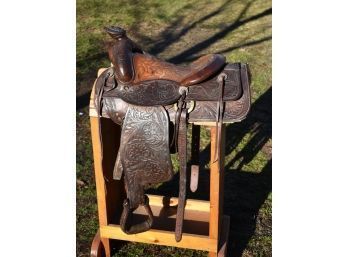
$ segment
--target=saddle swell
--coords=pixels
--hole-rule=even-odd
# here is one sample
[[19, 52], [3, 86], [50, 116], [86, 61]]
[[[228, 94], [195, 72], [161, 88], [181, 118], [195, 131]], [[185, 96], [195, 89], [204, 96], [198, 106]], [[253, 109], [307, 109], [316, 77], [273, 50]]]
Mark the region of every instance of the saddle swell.
[[188, 87], [200, 83], [220, 71], [225, 65], [225, 56], [218, 54], [209, 54], [201, 57], [187, 66], [180, 66], [169, 63], [152, 56], [143, 52], [132, 40], [127, 37], [126, 33], [123, 29], [116, 27], [110, 27], [105, 29], [114, 40], [108, 46], [108, 55], [113, 65], [118, 80], [125, 84], [136, 84], [150, 80], [168, 80], [176, 82], [183, 86]]

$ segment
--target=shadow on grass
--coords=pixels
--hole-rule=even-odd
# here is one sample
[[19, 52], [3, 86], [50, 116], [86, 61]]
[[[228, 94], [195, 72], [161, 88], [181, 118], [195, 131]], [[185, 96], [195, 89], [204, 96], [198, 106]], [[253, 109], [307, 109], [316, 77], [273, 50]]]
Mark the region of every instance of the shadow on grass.
[[[262, 206], [272, 189], [272, 162], [270, 159], [260, 173], [245, 172], [241, 170], [229, 170], [225, 171], [225, 189], [228, 184], [228, 190], [225, 190], [224, 199], [224, 214], [229, 215], [230, 217], [230, 232], [228, 246], [228, 256], [233, 257], [240, 257], [243, 253], [252, 237], [255, 233], [257, 217]], [[267, 235], [265, 236], [271, 236], [271, 230]]]
[[[185, 26], [182, 22], [183, 17], [180, 16], [169, 25], [160, 35], [160, 40], [156, 40], [136, 33], [137, 30], [135, 26], [131, 27], [129, 30], [133, 32], [137, 37], [141, 39], [141, 42], [136, 42], [142, 47], [151, 46], [148, 51], [151, 54], [156, 55], [162, 52], [170, 45], [178, 41], [193, 28], [206, 20], [211, 18], [225, 10], [225, 7], [232, 1], [225, 1], [220, 7], [201, 18]], [[186, 50], [169, 59], [168, 61], [176, 64], [191, 61], [199, 57], [198, 53], [205, 49], [209, 48], [214, 43], [224, 38], [227, 34], [252, 21], [259, 19], [272, 13], [272, 8], [267, 9], [253, 16], [243, 19], [242, 18], [251, 6], [252, 2], [248, 2], [245, 6], [237, 18], [233, 23], [226, 26], [221, 30], [210, 37]], [[107, 58], [106, 50], [104, 51], [77, 61], [77, 67], [89, 67], [89, 71], [84, 75], [89, 78], [84, 78], [84, 80], [93, 80], [100, 63]], [[224, 53], [232, 51], [239, 48], [255, 45], [271, 39], [270, 36], [258, 40], [243, 42], [217, 52]], [[90, 103], [88, 99], [91, 91], [88, 92], [76, 98], [76, 109], [78, 110], [87, 106]], [[134, 10], [133, 16], [140, 22], [142, 18], [140, 11]], [[77, 80], [81, 81], [82, 77], [78, 76]], [[178, 27], [182, 28], [177, 32]], [[93, 63], [93, 65], [89, 65], [89, 63]]]
[[[252, 3], [248, 3], [245, 7], [235, 22], [229, 25], [219, 32], [217, 33], [205, 40], [188, 49], [177, 55], [169, 59], [170, 62], [177, 63], [184, 62], [191, 58], [192, 56], [201, 51], [207, 48], [211, 45], [224, 37], [229, 33], [243, 25], [247, 23], [263, 17], [272, 13], [272, 8], [270, 8], [258, 14], [243, 20], [240, 20], [248, 9]], [[223, 49], [222, 52], [226, 52]]]
[[[264, 147], [271, 137], [272, 115], [271, 111], [272, 89], [270, 88], [255, 101], [251, 107], [251, 111], [244, 121], [227, 126], [225, 148], [226, 156], [230, 154], [241, 142], [246, 135], [250, 133], [252, 136], [248, 142], [224, 167], [225, 176], [224, 193], [224, 214], [229, 215], [231, 224], [230, 229], [230, 235], [228, 245], [228, 252], [230, 257], [240, 257], [254, 234], [256, 226], [256, 219], [260, 209], [271, 191], [272, 185], [272, 163], [271, 158], [261, 171], [249, 172], [251, 171], [243, 171], [243, 167], [252, 161], [258, 153]], [[204, 169], [205, 165], [209, 164], [210, 158], [210, 143], [200, 152], [200, 170], [198, 190], [193, 194], [187, 187], [187, 194], [188, 198], [209, 200], [209, 171]], [[171, 196], [178, 196], [179, 173], [176, 173], [173, 180], [160, 186], [158, 189], [149, 189], [147, 193]]]

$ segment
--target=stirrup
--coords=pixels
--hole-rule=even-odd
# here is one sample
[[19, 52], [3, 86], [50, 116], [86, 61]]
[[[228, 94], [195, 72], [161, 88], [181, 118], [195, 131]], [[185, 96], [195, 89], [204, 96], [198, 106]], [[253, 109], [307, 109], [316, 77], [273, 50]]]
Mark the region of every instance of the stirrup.
[[136, 208], [132, 209], [130, 209], [130, 205], [128, 197], [124, 202], [123, 205], [123, 210], [121, 216], [120, 222], [120, 226], [123, 232], [127, 234], [134, 234], [143, 232], [147, 231], [152, 227], [153, 221], [153, 214], [149, 204], [149, 199], [147, 195], [145, 195], [144, 198], [144, 203], [140, 205], [144, 206], [146, 212], [148, 216], [148, 218], [144, 221], [140, 223], [129, 226], [132, 222], [131, 223], [132, 217], [132, 215]]

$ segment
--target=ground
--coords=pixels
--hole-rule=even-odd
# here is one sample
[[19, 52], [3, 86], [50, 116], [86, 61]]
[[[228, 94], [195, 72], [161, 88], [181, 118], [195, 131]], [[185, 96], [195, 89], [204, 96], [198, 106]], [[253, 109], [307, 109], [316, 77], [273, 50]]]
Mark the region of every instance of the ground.
[[[230, 239], [228, 246], [229, 256], [271, 256], [272, 194], [272, 164], [271, 159], [272, 145], [271, 134], [272, 124], [271, 101], [272, 97], [271, 80], [271, 19], [272, 13], [271, 0], [240, 1], [204, 1], [154, 0], [150, 1], [90, 0], [77, 0], [77, 105], [76, 109], [77, 135], [77, 256], [89, 256], [91, 241], [98, 227], [94, 175], [88, 112], [89, 94], [98, 69], [109, 66], [110, 62], [107, 57], [104, 45], [108, 38], [102, 27], [109, 25], [117, 25], [126, 29], [129, 36], [141, 45], [145, 51], [177, 64], [184, 64], [206, 53], [223, 53], [229, 62], [245, 62], [249, 64], [252, 76], [252, 107], [247, 119], [239, 123], [232, 124], [227, 127], [226, 144], [224, 213], [231, 216]], [[176, 248], [130, 243], [125, 245], [115, 256], [205, 256], [205, 252], [186, 250]], [[203, 129], [201, 143], [202, 169], [209, 169], [209, 132]], [[203, 174], [201, 187], [196, 194], [189, 197], [207, 199]], [[156, 188], [157, 192], [165, 193], [178, 185], [169, 185], [164, 188]]]

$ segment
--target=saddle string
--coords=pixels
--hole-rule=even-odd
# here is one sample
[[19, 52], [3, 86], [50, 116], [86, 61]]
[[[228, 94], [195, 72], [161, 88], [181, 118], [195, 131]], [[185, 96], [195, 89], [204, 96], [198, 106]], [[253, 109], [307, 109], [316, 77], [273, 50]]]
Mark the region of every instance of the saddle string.
[[172, 140], [170, 146], [171, 148], [175, 143], [175, 151], [177, 151], [177, 142], [178, 132], [179, 120], [178, 120], [181, 115], [182, 106], [183, 104], [181, 99], [180, 97], [179, 101], [175, 115], [174, 122], [174, 131]]
[[227, 75], [224, 73], [222, 73], [218, 76], [217, 80], [220, 86], [219, 99], [217, 103], [216, 120], [216, 136], [215, 145], [214, 158], [214, 163], [219, 160], [220, 156], [220, 151], [222, 132], [223, 115], [224, 109], [224, 104], [223, 97], [225, 82], [226, 77], [227, 79]]
[[179, 170], [180, 174], [179, 183], [179, 191], [177, 211], [175, 230], [175, 238], [178, 243], [181, 240], [182, 236], [183, 223], [185, 210], [186, 195], [187, 173], [187, 110], [185, 106], [182, 110], [180, 117], [180, 123], [178, 137], [178, 151], [180, 167]]

